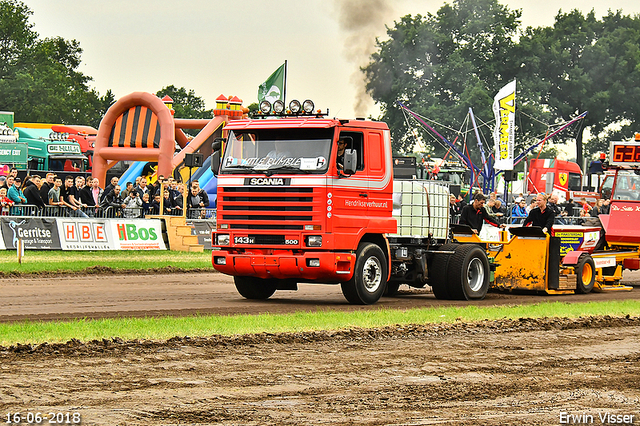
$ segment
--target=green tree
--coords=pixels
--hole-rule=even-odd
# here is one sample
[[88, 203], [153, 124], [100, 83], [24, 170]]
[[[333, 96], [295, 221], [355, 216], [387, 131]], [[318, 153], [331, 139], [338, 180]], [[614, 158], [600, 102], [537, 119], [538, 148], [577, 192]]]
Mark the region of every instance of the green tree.
[[[196, 95], [193, 89], [188, 90], [183, 87], [177, 88], [173, 85], [169, 85], [157, 92], [156, 96], [162, 98], [167, 95], [173, 99], [173, 108], [175, 111], [175, 117], [179, 118], [196, 119], [210, 119], [213, 115], [213, 109], [206, 110], [204, 100], [200, 97]], [[182, 130], [189, 135], [196, 136], [200, 130], [189, 129]]]
[[175, 117], [182, 118], [202, 119], [207, 118], [211, 118], [213, 115], [213, 109], [206, 110], [204, 100], [200, 97], [196, 95], [193, 89], [188, 90], [183, 87], [177, 88], [173, 85], [170, 85], [163, 88], [155, 94], [161, 98], [167, 95], [173, 99], [173, 108], [175, 111]]
[[[377, 50], [372, 56], [370, 64], [363, 68], [368, 92], [381, 106], [382, 118], [391, 127], [395, 152], [410, 152], [414, 144], [413, 130], [418, 130], [426, 141], [432, 138], [425, 134], [423, 129], [409, 129], [402, 111], [397, 102], [402, 102], [414, 111], [446, 127], [458, 129], [471, 106], [477, 116], [490, 121], [493, 117], [492, 106], [494, 93], [516, 76], [517, 66], [513, 53], [521, 14], [519, 10], [513, 11], [493, 0], [457, 0], [441, 7], [435, 15], [404, 16], [387, 30], [388, 39], [377, 42]], [[433, 153], [441, 155], [443, 151], [437, 144], [428, 148]], [[447, 138], [453, 142], [455, 134], [448, 130]], [[474, 135], [469, 143], [476, 144]]]
[[[631, 17], [618, 12], [610, 12], [599, 21], [592, 12], [585, 15], [575, 10], [568, 13], [557, 13], [553, 27], [520, 29], [520, 10], [513, 11], [493, 0], [457, 0], [442, 6], [435, 15], [404, 16], [387, 30], [388, 39], [377, 41], [377, 49], [370, 62], [363, 70], [368, 92], [381, 107], [382, 118], [391, 126], [395, 152], [410, 152], [415, 139], [413, 135], [416, 129], [425, 141], [434, 139], [426, 131], [410, 122], [410, 129], [397, 102], [402, 102], [414, 111], [440, 124], [438, 129], [452, 141], [470, 106], [477, 116], [486, 121], [493, 121], [491, 107], [495, 93], [507, 82], [515, 78], [518, 82], [516, 139], [523, 148], [541, 139], [549, 128], [542, 123], [555, 124], [565, 122], [579, 113], [589, 111], [587, 118], [555, 138], [554, 143], [558, 144], [575, 137], [578, 147], [577, 158], [581, 163], [583, 139], [590, 134], [592, 139], [586, 143], [587, 155], [606, 150], [609, 138], [627, 138], [637, 129], [633, 128], [640, 118], [640, 16]], [[434, 144], [427, 149], [440, 155], [442, 149]], [[468, 143], [476, 144], [473, 136]]]
[[[576, 133], [577, 151], [577, 161], [581, 165], [583, 156], [583, 140], [587, 130], [595, 137], [586, 145], [586, 156], [608, 149], [608, 143], [604, 141], [610, 137], [630, 136], [630, 126], [635, 125], [640, 117], [640, 17], [624, 16], [621, 11], [610, 12], [600, 20], [596, 19], [593, 11], [584, 16], [578, 9], [567, 13], [558, 13], [553, 27], [529, 28], [520, 40], [522, 56], [521, 77], [540, 94], [540, 103], [545, 104], [557, 120], [567, 119], [579, 112], [588, 111], [582, 130]], [[606, 131], [611, 125], [615, 130]], [[604, 131], [604, 138], [597, 138]]]
[[87, 124], [97, 126], [101, 120], [100, 95], [88, 85], [92, 78], [76, 70], [81, 63], [82, 50], [76, 40], [69, 41], [60, 37], [40, 39], [28, 19], [32, 13], [24, 3], [16, 0], [1, 0], [0, 5], [0, 109], [14, 112], [17, 121], [26, 121], [71, 124]]

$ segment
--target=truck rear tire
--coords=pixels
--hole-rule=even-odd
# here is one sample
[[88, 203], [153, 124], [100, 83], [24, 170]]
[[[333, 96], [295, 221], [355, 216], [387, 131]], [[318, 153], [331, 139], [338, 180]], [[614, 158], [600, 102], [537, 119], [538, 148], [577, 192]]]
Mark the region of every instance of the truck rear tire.
[[[452, 255], [440, 253], [436, 253], [429, 269], [429, 284], [435, 297], [440, 300], [451, 300], [452, 296], [448, 288], [448, 273], [447, 275], [449, 260]], [[442, 246], [437, 250], [446, 251], [453, 251], [460, 245], [451, 243]]]
[[489, 287], [489, 279], [490, 271], [488, 259], [485, 251], [479, 246], [472, 244], [464, 244], [458, 246], [449, 260], [447, 271], [448, 281], [448, 289], [453, 299], [462, 300], [480, 300], [485, 297]]
[[377, 244], [363, 242], [359, 244], [356, 255], [355, 268], [352, 278], [348, 281], [341, 284], [343, 294], [349, 303], [361, 305], [376, 303], [385, 291], [388, 272], [388, 267], [386, 258], [381, 248]]
[[260, 300], [266, 300], [275, 293], [277, 285], [274, 279], [263, 279], [255, 277], [250, 277], [234, 276], [234, 282], [237, 290], [241, 295], [247, 299]]
[[575, 272], [577, 276], [575, 292], [579, 294], [586, 294], [591, 292], [594, 286], [596, 273], [595, 264], [592, 257], [587, 253], [580, 255], [578, 263], [575, 268]]

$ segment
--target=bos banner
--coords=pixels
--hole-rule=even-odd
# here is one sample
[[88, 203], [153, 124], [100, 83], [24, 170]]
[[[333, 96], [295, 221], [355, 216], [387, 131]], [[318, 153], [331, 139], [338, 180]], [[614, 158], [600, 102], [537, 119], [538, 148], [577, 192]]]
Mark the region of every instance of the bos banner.
[[6, 217], [1, 220], [2, 243], [0, 249], [15, 249], [18, 239], [22, 239], [26, 249], [79, 250], [167, 250], [163, 239], [161, 221], [156, 219], [95, 219], [73, 218], [32, 218]]
[[157, 219], [112, 219], [108, 220], [116, 248], [114, 249], [129, 250], [167, 250], [163, 239], [162, 232], [161, 221]]
[[516, 89], [516, 81], [514, 80], [503, 87], [494, 98], [493, 109], [495, 117], [496, 123], [494, 131], [495, 157], [494, 169], [499, 170], [513, 170], [514, 166], [514, 143], [515, 115], [516, 103], [515, 99]]
[[55, 218], [35, 218], [13, 217], [2, 217], [1, 224], [2, 237], [5, 249], [15, 249], [19, 239], [22, 240], [26, 249], [49, 250], [60, 250], [61, 247]]

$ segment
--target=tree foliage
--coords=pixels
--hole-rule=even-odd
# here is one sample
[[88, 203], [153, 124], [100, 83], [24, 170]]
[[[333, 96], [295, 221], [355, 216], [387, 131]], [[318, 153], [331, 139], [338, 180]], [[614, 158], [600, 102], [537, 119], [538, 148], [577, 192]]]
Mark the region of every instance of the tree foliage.
[[213, 115], [213, 109], [206, 110], [204, 100], [200, 97], [196, 95], [193, 89], [188, 90], [183, 87], [177, 88], [173, 85], [170, 85], [163, 88], [156, 93], [156, 96], [162, 98], [167, 95], [173, 99], [173, 108], [175, 111], [175, 117], [182, 118], [202, 119], [207, 118], [211, 118]]
[[[540, 123], [564, 122], [581, 112], [590, 111], [582, 126], [564, 134], [564, 138], [576, 137], [581, 143], [584, 129], [588, 129], [593, 138], [586, 146], [591, 153], [604, 148], [597, 135], [622, 122], [622, 133], [640, 119], [640, 18], [612, 12], [598, 21], [592, 12], [585, 16], [579, 11], [558, 14], [552, 27], [522, 29], [520, 23], [521, 11], [508, 9], [496, 0], [456, 0], [441, 7], [435, 15], [406, 15], [387, 29], [387, 39], [377, 41], [377, 48], [368, 65], [363, 69], [368, 91], [381, 108], [383, 120], [388, 122], [392, 130], [395, 152], [410, 152], [414, 139], [397, 102], [402, 102], [414, 111], [446, 127], [457, 129], [471, 106], [477, 116], [487, 121], [494, 120], [491, 107], [495, 93], [505, 84], [515, 78], [518, 82], [517, 138], [529, 145], [545, 134], [546, 126]], [[437, 146], [431, 146], [432, 152], [443, 151]]]
[[82, 50], [76, 40], [69, 41], [59, 37], [40, 39], [29, 20], [32, 11], [22, 2], [17, 0], [1, 0], [0, 5], [0, 109], [15, 112], [16, 121], [48, 122], [53, 123], [98, 125], [105, 109], [104, 105], [113, 99], [106, 96], [102, 97], [88, 85], [92, 78], [78, 71], [81, 61]]
[[[414, 142], [397, 101], [402, 102], [414, 111], [446, 126], [457, 129], [471, 106], [478, 117], [493, 117], [491, 110], [493, 94], [507, 82], [513, 79], [515, 66], [512, 56], [515, 35], [519, 24], [520, 12], [511, 10], [494, 0], [458, 0], [453, 3], [442, 6], [435, 15], [429, 14], [403, 17], [387, 30], [388, 40], [377, 41], [377, 50], [373, 55], [370, 64], [363, 69], [367, 83], [367, 89], [374, 99], [382, 105], [383, 120], [387, 121], [392, 129], [395, 152], [409, 152]], [[434, 152], [442, 151], [436, 146], [432, 146]]]
[[[540, 103], [546, 105], [558, 119], [567, 119], [578, 112], [589, 111], [583, 125], [594, 137], [587, 145], [589, 155], [599, 151], [606, 151], [609, 146], [597, 137], [609, 126], [624, 122], [636, 123], [640, 115], [640, 17], [623, 16], [622, 11], [610, 12], [600, 20], [596, 19], [593, 11], [584, 16], [580, 11], [574, 10], [568, 13], [558, 13], [553, 27], [529, 28], [520, 41], [522, 57], [521, 72], [528, 85], [535, 88], [541, 95]], [[582, 157], [581, 147], [584, 133], [579, 131], [576, 135], [578, 146], [578, 162]], [[616, 136], [629, 136], [629, 127], [623, 125]]]
[[[173, 85], [168, 85], [155, 94], [160, 98], [168, 95], [173, 101], [173, 108], [175, 111], [175, 117], [179, 118], [196, 119], [208, 119], [213, 117], [213, 109], [206, 110], [204, 100], [200, 97], [196, 95], [193, 89], [188, 90], [183, 87], [177, 88]], [[184, 132], [193, 136], [197, 135], [198, 131], [191, 129], [185, 129]]]

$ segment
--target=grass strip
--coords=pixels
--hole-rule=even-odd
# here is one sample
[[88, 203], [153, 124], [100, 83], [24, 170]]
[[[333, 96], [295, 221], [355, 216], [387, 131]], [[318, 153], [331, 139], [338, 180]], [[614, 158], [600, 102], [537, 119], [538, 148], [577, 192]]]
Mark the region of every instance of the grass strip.
[[21, 264], [18, 263], [15, 251], [0, 251], [0, 273], [8, 274], [13, 273], [30, 273], [55, 271], [60, 272], [75, 272], [94, 267], [107, 267], [115, 269], [141, 269], [160, 268], [169, 266], [186, 269], [203, 268], [212, 268], [210, 250], [202, 253], [167, 251], [133, 250], [131, 251], [26, 251]]
[[476, 306], [424, 308], [404, 310], [380, 309], [353, 312], [323, 311], [283, 314], [171, 317], [130, 318], [47, 322], [24, 322], [0, 324], [0, 345], [9, 346], [18, 343], [24, 344], [59, 343], [74, 339], [86, 341], [119, 337], [126, 340], [139, 339], [162, 340], [177, 336], [203, 337], [214, 335], [235, 335], [257, 333], [273, 333], [347, 329], [355, 327], [372, 328], [394, 325], [441, 323], [460, 321], [471, 322], [486, 320], [553, 317], [576, 318], [583, 316], [609, 316], [640, 315], [640, 301], [632, 300], [616, 301], [576, 303], [550, 302], [527, 305], [480, 307]]

